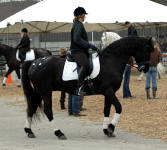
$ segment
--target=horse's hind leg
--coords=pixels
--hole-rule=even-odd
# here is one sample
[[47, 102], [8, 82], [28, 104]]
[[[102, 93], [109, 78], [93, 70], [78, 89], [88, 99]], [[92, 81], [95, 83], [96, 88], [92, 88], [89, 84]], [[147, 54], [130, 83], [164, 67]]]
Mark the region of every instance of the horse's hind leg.
[[14, 70], [12, 69], [10, 67], [5, 75], [5, 77], [4, 77], [2, 86], [6, 86], [6, 82], [8, 75]]
[[34, 133], [32, 132], [31, 127], [32, 121], [32, 117], [27, 117], [27, 120], [26, 121], [24, 130], [28, 137], [31, 138], [35, 138], [36, 137]]
[[18, 83], [17, 87], [21, 87], [21, 80], [20, 69], [18, 68], [16, 69], [15, 70], [15, 71], [17, 75], [18, 79]]
[[52, 127], [54, 130], [55, 135], [59, 138], [57, 139], [63, 139], [61, 140], [66, 139], [66, 137], [61, 131], [61, 130], [56, 128], [55, 123], [53, 119], [52, 104], [52, 92], [48, 92], [45, 96], [41, 96], [43, 97], [44, 105], [44, 112], [50, 122]]
[[[105, 99], [104, 112], [104, 116], [103, 129], [104, 134], [106, 134], [108, 136], [115, 136], [114, 132], [115, 128], [115, 127], [117, 124], [119, 120], [121, 112], [122, 112], [122, 107], [120, 103], [115, 95], [115, 94], [112, 89], [112, 88], [108, 90], [107, 90], [105, 94]], [[113, 104], [115, 106], [116, 112], [112, 121], [110, 125], [110, 120], [109, 118], [111, 106]]]
[[24, 128], [25, 133], [27, 134], [28, 138], [34, 138], [36, 137], [34, 133], [33, 133], [31, 128], [33, 115], [36, 113], [37, 109], [41, 104], [42, 99], [37, 93], [33, 95], [33, 98], [31, 102], [27, 103], [28, 106], [27, 111], [27, 117], [26, 122]]

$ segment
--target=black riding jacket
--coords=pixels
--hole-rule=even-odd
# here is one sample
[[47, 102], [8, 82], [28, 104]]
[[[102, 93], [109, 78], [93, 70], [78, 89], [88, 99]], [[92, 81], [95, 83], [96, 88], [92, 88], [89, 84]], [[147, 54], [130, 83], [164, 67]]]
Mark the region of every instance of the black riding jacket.
[[73, 25], [71, 32], [71, 41], [70, 50], [81, 50], [87, 53], [88, 53], [88, 49], [90, 48], [90, 43], [89, 45], [88, 39], [87, 32], [86, 32], [84, 27], [82, 23], [80, 21], [76, 21]]
[[134, 26], [131, 25], [128, 29], [128, 36], [138, 36], [137, 33], [137, 32]]
[[28, 36], [27, 34], [27, 36], [23, 36], [20, 42], [17, 46], [16, 48], [19, 49], [25, 49], [29, 50], [30, 48], [30, 40]]

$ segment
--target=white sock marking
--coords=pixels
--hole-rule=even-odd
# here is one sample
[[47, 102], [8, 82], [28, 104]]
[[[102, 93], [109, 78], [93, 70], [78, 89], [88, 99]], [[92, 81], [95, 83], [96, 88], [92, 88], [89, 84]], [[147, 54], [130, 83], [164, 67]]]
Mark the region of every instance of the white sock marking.
[[3, 83], [3, 84], [7, 84], [6, 83], [7, 78], [5, 77], [4, 76]]
[[116, 126], [119, 120], [120, 116], [120, 114], [116, 113], [115, 113], [114, 117], [111, 123], [115, 126]]
[[109, 117], [104, 117], [103, 125], [103, 129], [107, 129], [110, 122], [110, 121]]
[[25, 128], [27, 128], [31, 129], [32, 120], [33, 119], [29, 117], [26, 119]]

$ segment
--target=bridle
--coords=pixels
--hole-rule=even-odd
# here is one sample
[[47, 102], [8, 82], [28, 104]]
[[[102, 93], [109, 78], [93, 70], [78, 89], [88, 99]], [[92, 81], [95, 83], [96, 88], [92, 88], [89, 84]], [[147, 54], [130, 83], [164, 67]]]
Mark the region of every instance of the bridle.
[[144, 70], [146, 66], [146, 65], [150, 64], [150, 61], [142, 61], [144, 62], [136, 63], [130, 66], [137, 68], [135, 69], [139, 69], [137, 70], [141, 72], [142, 71], [144, 71]]

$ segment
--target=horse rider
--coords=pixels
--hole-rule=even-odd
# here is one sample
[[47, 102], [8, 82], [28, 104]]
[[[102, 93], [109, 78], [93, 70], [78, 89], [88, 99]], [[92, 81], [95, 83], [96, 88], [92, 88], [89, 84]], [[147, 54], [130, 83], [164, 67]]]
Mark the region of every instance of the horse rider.
[[138, 36], [137, 32], [134, 26], [128, 21], [127, 22], [126, 20], [125, 25], [128, 29], [128, 36]]
[[19, 49], [19, 57], [21, 60], [22, 63], [25, 59], [26, 57], [26, 51], [27, 53], [30, 49], [30, 40], [28, 35], [28, 31], [27, 28], [24, 28], [21, 30], [22, 34], [22, 38], [19, 44], [17, 45], [16, 49]]
[[93, 45], [88, 42], [88, 38], [87, 33], [83, 25], [83, 23], [87, 14], [85, 9], [82, 7], [77, 7], [74, 11], [74, 16], [75, 18], [73, 20], [73, 26], [71, 30], [71, 43], [70, 47], [71, 55], [73, 58], [77, 63], [80, 67], [80, 69], [78, 75], [77, 91], [77, 95], [83, 95], [85, 94], [83, 86], [84, 84], [84, 80], [88, 74], [89, 62], [89, 54], [88, 49], [91, 48], [91, 49], [96, 51], [98, 50], [96, 46]]

